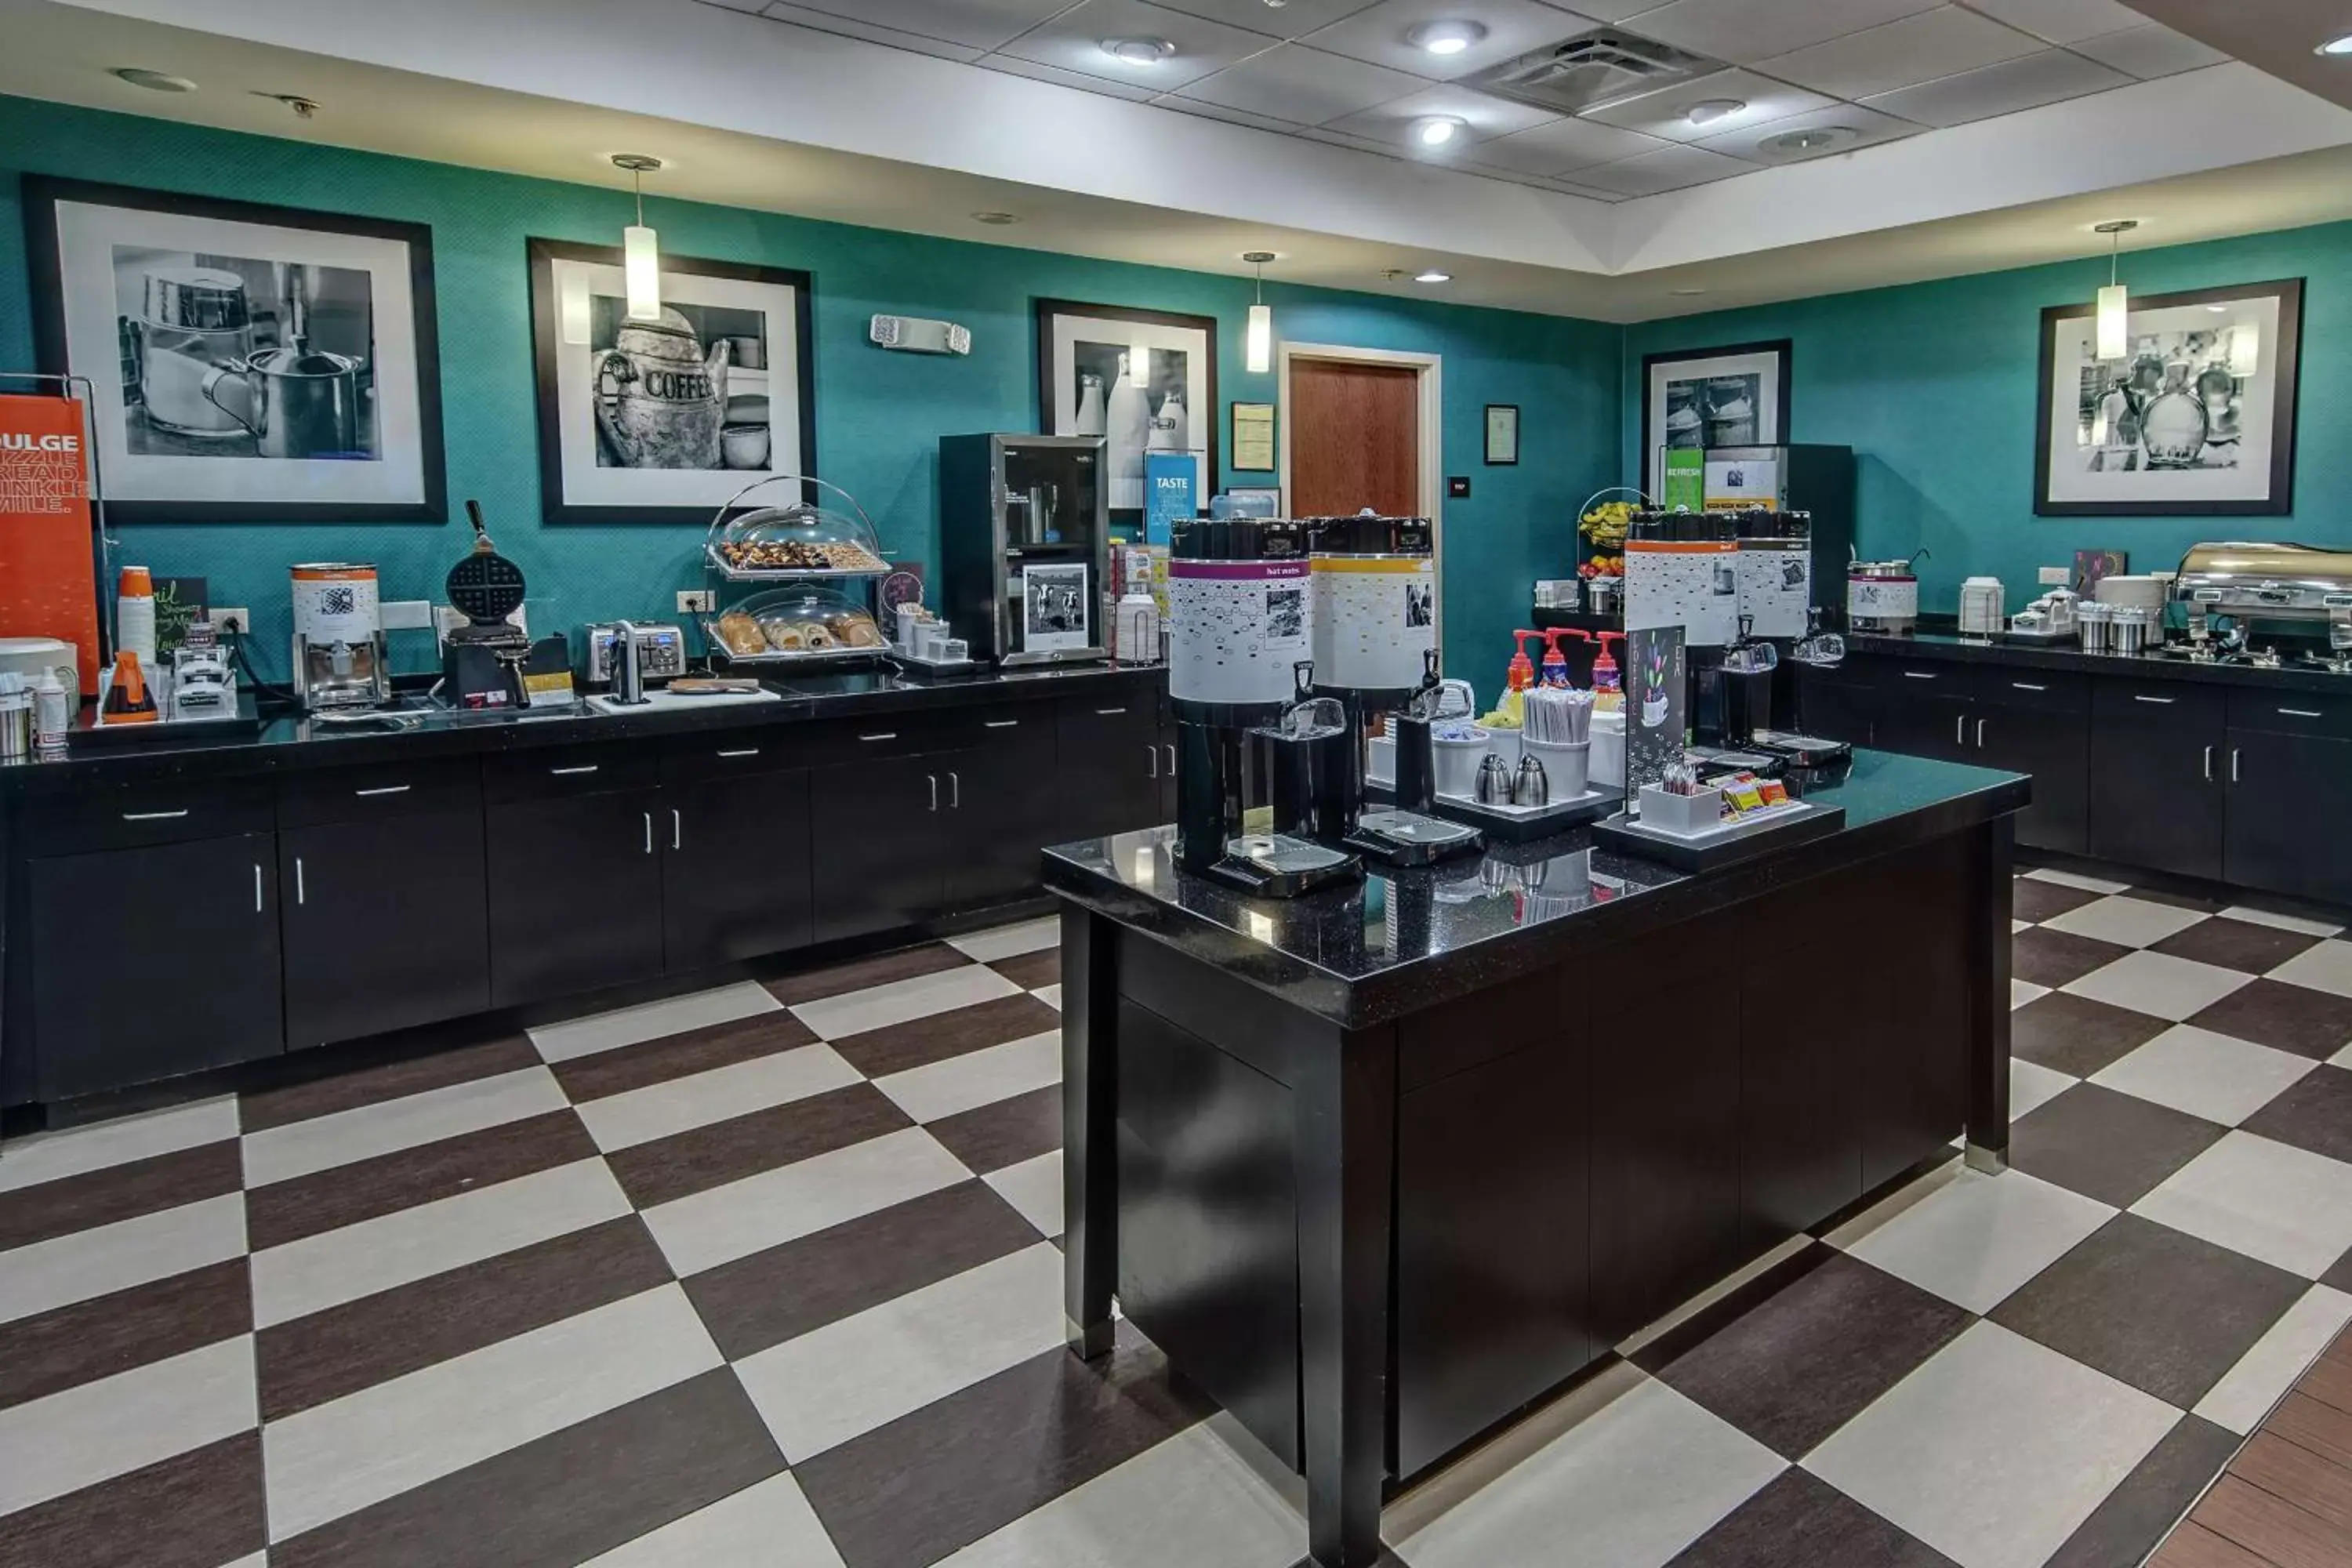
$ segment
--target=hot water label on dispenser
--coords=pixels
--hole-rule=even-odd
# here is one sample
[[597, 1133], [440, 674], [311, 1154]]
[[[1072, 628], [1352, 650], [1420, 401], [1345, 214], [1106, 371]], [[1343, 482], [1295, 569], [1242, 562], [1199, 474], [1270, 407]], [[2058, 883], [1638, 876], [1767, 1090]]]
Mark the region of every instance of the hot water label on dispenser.
[[1311, 563], [1316, 602], [1313, 641], [1316, 682], [1321, 687], [1400, 691], [1418, 686], [1425, 670], [1425, 653], [1435, 647], [1434, 571], [1429, 556], [1318, 556]]
[[1173, 560], [1168, 569], [1171, 616], [1186, 634], [1171, 640], [1171, 695], [1180, 700], [1217, 704], [1281, 703], [1296, 691], [1295, 664], [1309, 657], [1313, 622], [1309, 563], [1297, 559], [1282, 561]]

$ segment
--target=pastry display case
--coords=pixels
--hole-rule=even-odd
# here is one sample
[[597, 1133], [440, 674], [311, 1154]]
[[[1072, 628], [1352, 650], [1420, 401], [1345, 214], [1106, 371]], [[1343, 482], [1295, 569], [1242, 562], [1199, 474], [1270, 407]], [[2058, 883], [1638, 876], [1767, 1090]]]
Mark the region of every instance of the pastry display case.
[[887, 649], [877, 592], [890, 567], [870, 518], [845, 490], [814, 477], [777, 474], [754, 481], [719, 509], [706, 535], [702, 554], [711, 608], [700, 622], [712, 658], [732, 664], [851, 663], [877, 660]]

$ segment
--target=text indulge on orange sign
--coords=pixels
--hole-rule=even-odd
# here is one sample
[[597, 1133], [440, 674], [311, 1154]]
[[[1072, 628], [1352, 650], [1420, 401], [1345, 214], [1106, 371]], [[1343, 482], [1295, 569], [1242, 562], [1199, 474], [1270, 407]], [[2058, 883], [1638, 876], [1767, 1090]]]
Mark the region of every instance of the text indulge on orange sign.
[[84, 447], [84, 405], [73, 398], [0, 395], [0, 636], [47, 636], [68, 640], [77, 649], [82, 694], [94, 697], [98, 688], [100, 647], [88, 456]]

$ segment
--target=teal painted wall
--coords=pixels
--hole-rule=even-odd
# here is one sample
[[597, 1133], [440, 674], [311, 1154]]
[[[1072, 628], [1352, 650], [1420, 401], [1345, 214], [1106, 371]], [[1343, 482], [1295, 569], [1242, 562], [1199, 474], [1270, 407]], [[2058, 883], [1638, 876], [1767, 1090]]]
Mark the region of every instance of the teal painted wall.
[[1792, 340], [1791, 440], [1851, 445], [1858, 454], [1860, 549], [1870, 557], [1902, 556], [1925, 544], [1934, 554], [1921, 564], [1923, 608], [1952, 614], [1962, 577], [1987, 573], [2003, 580], [2011, 610], [2037, 595], [2036, 567], [2071, 563], [2076, 548], [2126, 549], [2135, 570], [2169, 570], [2198, 540], [2250, 537], [2337, 545], [2352, 543], [2352, 514], [2340, 477], [2343, 448], [2352, 435], [2352, 225], [2338, 224], [2125, 254], [2122, 278], [2135, 292], [2156, 293], [2295, 277], [2305, 278], [2295, 514], [2249, 518], [2040, 518], [2032, 512], [2040, 311], [2048, 305], [2089, 300], [2108, 271], [2104, 258], [1832, 296], [1634, 326], [1626, 332], [1622, 472], [1640, 473], [1642, 359], [1647, 353], [1785, 338]]
[[[670, 615], [675, 589], [697, 584], [698, 529], [541, 525], [525, 237], [614, 244], [629, 208], [616, 192], [0, 98], [0, 367], [30, 367], [33, 354], [17, 175], [32, 172], [423, 222], [434, 228], [448, 489], [454, 518], [464, 497], [480, 498], [499, 543], [527, 573], [533, 627], [541, 631], [625, 615]], [[669, 253], [801, 268], [814, 274], [818, 471], [861, 500], [895, 552], [937, 560], [936, 439], [945, 433], [1037, 428], [1032, 300], [1047, 296], [1210, 315], [1219, 319], [1223, 400], [1274, 401], [1275, 377], [1244, 373], [1242, 327], [1252, 288], [1244, 279], [940, 239], [655, 198], [647, 211]], [[1612, 325], [1267, 283], [1280, 336], [1297, 341], [1428, 352], [1444, 355], [1445, 468], [1473, 477], [1474, 495], [1445, 509], [1445, 626], [1452, 665], [1491, 689], [1508, 654], [1507, 630], [1525, 617], [1532, 559], [1566, 557], [1572, 509], [1617, 467], [1621, 329]], [[464, 546], [463, 521], [445, 525], [147, 525], [121, 531], [127, 556], [165, 574], [209, 576], [215, 602], [253, 606], [266, 674], [284, 672], [288, 563], [330, 557], [377, 562], [388, 597], [439, 597], [441, 579]], [[887, 353], [866, 342], [866, 319], [877, 310], [953, 319], [972, 329], [976, 350], [967, 360]], [[1483, 405], [1521, 405], [1523, 459], [1517, 468], [1482, 467]], [[1272, 483], [1271, 476], [1227, 473], [1227, 483]]]

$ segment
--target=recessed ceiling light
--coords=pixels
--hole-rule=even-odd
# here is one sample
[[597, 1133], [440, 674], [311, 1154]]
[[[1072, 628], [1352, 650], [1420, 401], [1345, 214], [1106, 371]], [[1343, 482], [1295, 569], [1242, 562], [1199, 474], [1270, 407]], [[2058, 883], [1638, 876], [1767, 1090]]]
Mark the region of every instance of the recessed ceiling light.
[[1424, 284], [1442, 284], [1452, 280], [1452, 275], [1441, 269], [1431, 268], [1414, 274], [1414, 282]]
[[1748, 107], [1747, 101], [1734, 99], [1718, 99], [1706, 100], [1694, 104], [1687, 110], [1685, 118], [1693, 126], [1703, 126], [1744, 111]]
[[2334, 58], [2352, 57], [2352, 34], [2347, 34], [2330, 39], [2317, 47], [2315, 52], [2320, 55]]
[[1413, 139], [1417, 144], [1429, 148], [1443, 147], [1452, 142], [1466, 126], [1466, 122], [1458, 117], [1439, 115], [1424, 117], [1414, 121], [1412, 128]]
[[1821, 152], [1848, 143], [1858, 139], [1861, 133], [1852, 128], [1841, 126], [1828, 126], [1789, 132], [1769, 138], [1761, 142], [1759, 150], [1769, 153], [1791, 154]]
[[1154, 66], [1177, 54], [1177, 47], [1167, 39], [1151, 37], [1106, 38], [1100, 46], [1106, 54], [1126, 64], [1139, 66]]
[[1423, 24], [1411, 29], [1405, 36], [1409, 43], [1433, 55], [1450, 57], [1463, 53], [1487, 36], [1487, 29], [1482, 23], [1467, 20], [1440, 20]]
[[1001, 226], [1013, 225], [1022, 221], [1016, 214], [1000, 211], [978, 211], [970, 216], [976, 221], [985, 225]]
[[2211, 304], [2207, 307], [2210, 313], [2228, 313], [2230, 307], [2223, 304]]
[[116, 68], [110, 73], [128, 84], [156, 91], [184, 94], [195, 91], [198, 85], [190, 79], [144, 68]]

